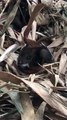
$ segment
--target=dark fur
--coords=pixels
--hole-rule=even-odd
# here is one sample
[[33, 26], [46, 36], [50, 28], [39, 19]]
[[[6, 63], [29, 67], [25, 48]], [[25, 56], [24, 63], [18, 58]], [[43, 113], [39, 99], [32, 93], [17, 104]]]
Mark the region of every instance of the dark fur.
[[[36, 70], [39, 65], [38, 64], [38, 63], [42, 65], [42, 64], [47, 63], [51, 63], [52, 61], [52, 56], [47, 47], [46, 47], [42, 45], [42, 46], [37, 47], [33, 48], [29, 47], [30, 46], [25, 46], [21, 51], [18, 58], [18, 67], [21, 71], [27, 73], [30, 69], [30, 73], [32, 73], [32, 69], [34, 74]], [[34, 71], [33, 69], [34, 67]]]

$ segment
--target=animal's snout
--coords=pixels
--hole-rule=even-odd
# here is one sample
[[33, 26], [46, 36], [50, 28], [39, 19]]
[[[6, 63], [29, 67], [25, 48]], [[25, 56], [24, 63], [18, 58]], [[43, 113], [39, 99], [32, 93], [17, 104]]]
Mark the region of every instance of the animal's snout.
[[27, 63], [25, 64], [21, 64], [21, 68], [24, 69], [29, 68], [29, 64]]

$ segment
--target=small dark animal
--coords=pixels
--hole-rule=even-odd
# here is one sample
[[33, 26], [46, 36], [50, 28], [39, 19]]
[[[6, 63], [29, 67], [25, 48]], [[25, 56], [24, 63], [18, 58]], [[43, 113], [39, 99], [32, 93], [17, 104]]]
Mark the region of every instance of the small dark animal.
[[41, 65], [45, 63], [51, 63], [52, 61], [52, 56], [47, 47], [46, 47], [42, 45], [38, 47], [32, 48], [26, 45], [21, 51], [18, 58], [18, 66], [19, 70], [25, 73], [34, 73], [38, 72], [41, 68], [38, 64], [42, 64]]

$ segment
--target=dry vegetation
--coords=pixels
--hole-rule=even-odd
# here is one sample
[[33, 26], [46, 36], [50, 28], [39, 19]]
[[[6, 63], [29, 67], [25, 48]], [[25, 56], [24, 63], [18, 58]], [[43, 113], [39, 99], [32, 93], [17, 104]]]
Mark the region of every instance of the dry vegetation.
[[[21, 2], [24, 0], [0, 0], [0, 56], [0, 107], [0, 120], [52, 120], [67, 120], [67, 1], [65, 0], [41, 0], [41, 4], [40, 2], [39, 4], [37, 0], [28, 0], [24, 1], [27, 3]], [[30, 70], [29, 74], [28, 74], [21, 72], [17, 66], [18, 62], [17, 62], [19, 54], [21, 50], [21, 48], [23, 48], [27, 43], [27, 41], [31, 48], [35, 46], [36, 43], [36, 47], [40, 44], [44, 44], [50, 52], [52, 56], [53, 61], [50, 63], [38, 64], [40, 68], [38, 72], [34, 72], [36, 71], [36, 67], [34, 65], [34, 70], [32, 74]], [[29, 7], [26, 10], [25, 6]], [[21, 6], [22, 3], [22, 8]], [[23, 19], [20, 18], [22, 17]]]

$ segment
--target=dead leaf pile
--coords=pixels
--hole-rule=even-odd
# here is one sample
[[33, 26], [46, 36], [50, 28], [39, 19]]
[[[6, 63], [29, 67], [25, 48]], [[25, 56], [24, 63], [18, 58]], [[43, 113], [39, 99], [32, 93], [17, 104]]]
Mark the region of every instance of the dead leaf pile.
[[[1, 0], [0, 3], [0, 120], [7, 120], [5, 119], [14, 120], [67, 120], [67, 1], [65, 0], [25, 0], [23, 3], [22, 0], [14, 0], [16, 1], [10, 0]], [[32, 74], [25, 74], [19, 71], [17, 67], [17, 59], [19, 55], [20, 49], [24, 47], [24, 46], [27, 42], [28, 39], [31, 46], [35, 45], [36, 41], [38, 43], [44, 44], [48, 48], [51, 53], [54, 60], [53, 63], [48, 64], [38, 65], [42, 68], [38, 73]], [[22, 8], [23, 7], [23, 10], [25, 10], [24, 5], [28, 5], [27, 6], [28, 10], [27, 8], [26, 13], [30, 15], [29, 16], [28, 22], [25, 23], [26, 19], [26, 16], [22, 10]], [[16, 17], [19, 15], [19, 11], [21, 12], [20, 17]], [[15, 26], [15, 21], [17, 24], [16, 29], [14, 28]], [[21, 29], [19, 32], [18, 27], [18, 25]], [[22, 22], [20, 18], [24, 18], [22, 20]], [[23, 6], [21, 7], [21, 3]]]

